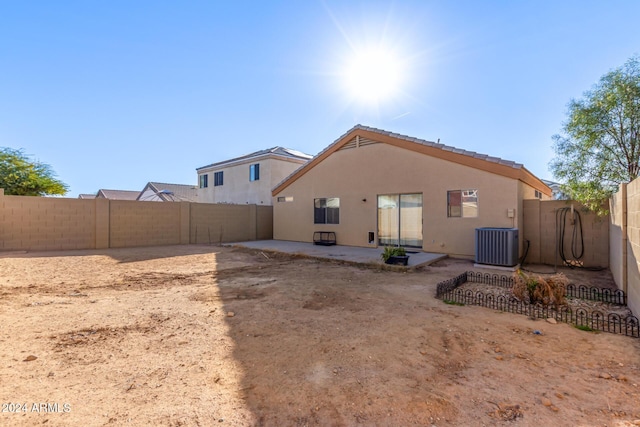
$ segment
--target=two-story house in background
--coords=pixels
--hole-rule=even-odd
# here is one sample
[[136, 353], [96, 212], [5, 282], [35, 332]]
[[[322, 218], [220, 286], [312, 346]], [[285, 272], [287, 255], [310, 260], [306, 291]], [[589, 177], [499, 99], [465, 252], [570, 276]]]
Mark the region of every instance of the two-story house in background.
[[271, 189], [312, 158], [312, 156], [298, 151], [277, 146], [269, 149], [259, 151], [243, 156], [197, 168], [198, 178], [198, 201], [202, 203], [218, 203], [272, 205]]

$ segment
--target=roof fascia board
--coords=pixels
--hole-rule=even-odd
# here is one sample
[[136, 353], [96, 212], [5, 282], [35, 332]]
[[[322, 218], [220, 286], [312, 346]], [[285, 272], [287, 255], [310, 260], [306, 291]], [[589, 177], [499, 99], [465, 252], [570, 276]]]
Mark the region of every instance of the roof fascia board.
[[152, 183], [148, 182], [145, 186], [136, 199], [136, 200], [140, 201], [142, 199], [140, 199], [147, 190], [149, 189], [157, 193], [157, 190], [154, 190], [152, 186]]
[[240, 165], [250, 163], [254, 163], [255, 161], [267, 159], [274, 159], [287, 161], [295, 163], [303, 164], [311, 159], [306, 160], [302, 158], [282, 155], [273, 153], [267, 153], [256, 156], [240, 159], [234, 159], [220, 162], [201, 167], [196, 169], [197, 172], [208, 172], [215, 169], [219, 169], [223, 167], [228, 167]]
[[272, 196], [275, 196], [294, 182], [334, 152], [336, 151], [348, 142], [359, 130], [354, 129], [350, 132], [349, 132], [326, 148], [293, 173], [279, 184], [272, 190]]
[[370, 131], [362, 130], [358, 134], [367, 138], [412, 151], [428, 155], [432, 157], [464, 165], [516, 179], [518, 179], [520, 168], [516, 168], [498, 163], [495, 163], [482, 159], [475, 158], [471, 156], [418, 143], [409, 141]]
[[275, 187], [272, 191], [272, 196], [275, 196], [305, 174], [319, 163], [338, 150], [357, 135], [373, 140], [427, 155], [436, 158], [456, 163], [510, 178], [522, 181], [547, 195], [551, 195], [551, 189], [522, 166], [516, 168], [511, 166], [493, 162], [483, 159], [475, 158], [471, 156], [422, 144], [356, 127], [335, 142]]
[[552, 196], [552, 189], [547, 185], [540, 179], [533, 174], [524, 167], [522, 167], [520, 181], [521, 181], [529, 185], [535, 189], [540, 191], [544, 194], [550, 197]]

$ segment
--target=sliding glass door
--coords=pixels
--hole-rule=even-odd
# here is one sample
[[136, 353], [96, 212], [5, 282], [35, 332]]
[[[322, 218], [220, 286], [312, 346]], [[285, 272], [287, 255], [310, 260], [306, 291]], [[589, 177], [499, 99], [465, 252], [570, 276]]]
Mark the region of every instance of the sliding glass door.
[[379, 245], [386, 246], [397, 246], [399, 242], [399, 223], [400, 219], [399, 212], [400, 208], [399, 201], [399, 195], [378, 195], [378, 233]]
[[378, 195], [378, 233], [379, 245], [402, 246], [422, 248], [422, 194], [393, 194], [391, 195]]

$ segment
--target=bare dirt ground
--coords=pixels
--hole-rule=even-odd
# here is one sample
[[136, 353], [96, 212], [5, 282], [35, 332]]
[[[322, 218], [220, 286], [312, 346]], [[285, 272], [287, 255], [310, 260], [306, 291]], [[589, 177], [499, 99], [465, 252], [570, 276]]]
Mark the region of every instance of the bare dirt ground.
[[[175, 246], [100, 251], [6, 254], [0, 258], [0, 425], [93, 426], [111, 425], [262, 426], [413, 426], [640, 426], [640, 340], [611, 334], [583, 332], [565, 324], [555, 324], [478, 307], [447, 305], [434, 298], [436, 283], [472, 268], [469, 262], [452, 259], [408, 273], [320, 261], [208, 246]], [[586, 274], [600, 282], [603, 276]]]

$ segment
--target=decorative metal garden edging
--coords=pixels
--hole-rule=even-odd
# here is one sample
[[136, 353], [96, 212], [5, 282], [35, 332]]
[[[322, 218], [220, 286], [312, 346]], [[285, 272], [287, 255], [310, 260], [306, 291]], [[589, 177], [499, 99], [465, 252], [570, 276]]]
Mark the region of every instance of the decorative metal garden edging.
[[[640, 338], [640, 324], [638, 319], [634, 316], [623, 317], [616, 313], [612, 313], [606, 316], [600, 311], [594, 311], [590, 312], [581, 308], [574, 311], [567, 306], [561, 306], [557, 308], [534, 304], [528, 304], [509, 296], [486, 294], [480, 291], [464, 290], [457, 288], [467, 282], [481, 283], [506, 288], [512, 288], [515, 280], [510, 276], [475, 272], [469, 271], [453, 278], [442, 282], [437, 285], [436, 297], [448, 302], [469, 305], [476, 305], [506, 312], [521, 314], [537, 318], [553, 318], [559, 321], [594, 330], [615, 333]], [[570, 284], [567, 288], [567, 296], [622, 305], [626, 305], [626, 296], [623, 291], [603, 288], [587, 287], [583, 285], [577, 286]]]

